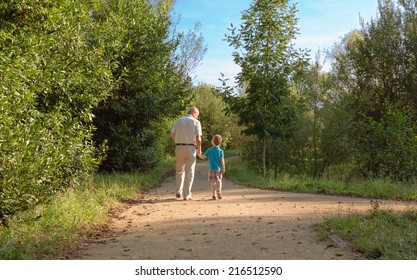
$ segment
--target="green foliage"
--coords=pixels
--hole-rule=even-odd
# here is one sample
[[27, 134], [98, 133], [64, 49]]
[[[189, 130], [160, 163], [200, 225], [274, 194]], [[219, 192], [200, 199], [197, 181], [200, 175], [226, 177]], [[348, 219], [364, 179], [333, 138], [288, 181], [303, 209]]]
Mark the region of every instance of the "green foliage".
[[30, 208], [49, 199], [53, 194], [71, 186], [87, 181], [99, 161], [98, 152], [92, 145], [91, 108], [105, 98], [111, 83], [107, 62], [101, 56], [99, 45], [89, 45], [89, 39], [94, 26], [89, 15], [89, 8], [78, 1], [66, 0], [64, 1], [10, 1], [0, 6], [0, 63], [1, 86], [0, 91], [0, 221], [5, 224], [10, 217], [16, 213]]
[[[69, 187], [87, 182], [98, 165], [107, 170], [130, 170], [145, 169], [155, 166], [164, 155], [168, 139], [167, 134], [172, 119], [187, 106], [191, 98], [190, 79], [184, 76], [183, 70], [173, 59], [176, 48], [183, 41], [191, 47], [194, 41], [202, 49], [202, 38], [193, 36], [192, 32], [182, 37], [171, 33], [170, 11], [173, 1], [115, 1], [99, 0], [83, 2], [78, 0], [44, 1], [31, 0], [25, 1], [13, 0], [0, 4], [0, 72], [1, 76], [0, 99], [1, 114], [0, 119], [0, 219], [3, 224], [15, 214], [48, 200], [56, 193]], [[105, 164], [100, 166], [105, 146], [109, 147]]]
[[167, 136], [171, 119], [175, 117], [188, 106], [191, 96], [190, 85], [190, 79], [184, 76], [183, 69], [171, 61], [176, 49], [178, 42], [175, 36], [170, 37], [170, 28], [171, 22], [169, 14], [171, 7], [171, 1], [163, 1], [151, 2], [143, 0], [122, 0], [118, 1], [101, 1], [101, 5], [97, 6], [94, 16], [104, 26], [102, 35], [106, 40], [106, 53], [118, 53], [114, 63], [113, 78], [118, 81], [118, 85], [106, 101], [93, 111], [96, 116], [94, 123], [97, 128], [94, 139], [98, 143], [107, 143], [109, 148], [106, 159], [101, 166], [101, 170], [112, 171], [120, 171], [141, 170], [151, 168], [163, 157], [163, 150], [161, 146]]
[[352, 121], [353, 117], [352, 112], [352, 104], [349, 100], [349, 97], [344, 96], [339, 101], [332, 101], [330, 100], [326, 101], [321, 113], [323, 121], [323, 126], [321, 131], [319, 147], [323, 156], [324, 166], [322, 166], [326, 169], [346, 164], [353, 164], [353, 154], [354, 149], [351, 138], [354, 137], [353, 132]]
[[320, 176], [326, 165], [326, 161], [324, 158], [323, 152], [320, 148], [323, 126], [323, 118], [322, 113], [323, 109], [323, 105], [327, 98], [326, 86], [327, 76], [321, 72], [321, 66], [319, 62], [319, 58], [317, 58], [315, 63], [309, 67], [297, 72], [292, 78], [292, 94], [297, 101], [297, 109], [293, 127], [293, 132], [289, 138], [278, 141], [276, 140], [272, 149], [279, 150], [281, 155], [275, 158], [279, 163], [272, 163], [280, 166], [280, 170], [292, 174], [303, 174], [314, 177]]
[[365, 122], [366, 127], [367, 139], [361, 139], [358, 146], [360, 151], [366, 150], [368, 152], [358, 154], [357, 157], [360, 162], [368, 164], [362, 169], [382, 176], [391, 176], [398, 180], [406, 180], [414, 178], [417, 170], [417, 135], [416, 137], [417, 128], [413, 113], [404, 109], [399, 109], [392, 106], [388, 106], [386, 114], [378, 121], [368, 118]]
[[415, 136], [417, 132], [415, 124], [417, 117], [416, 111], [415, 86], [417, 74], [415, 66], [417, 62], [416, 58], [415, 45], [410, 42], [416, 42], [415, 28], [417, 23], [415, 14], [416, 8], [414, 1], [399, 1], [399, 5], [391, 1], [379, 1], [379, 10], [378, 17], [367, 24], [363, 23], [360, 32], [351, 33], [344, 43], [344, 51], [340, 52], [335, 69], [340, 82], [347, 88], [347, 96], [340, 100], [347, 103], [338, 103], [338, 108], [348, 108], [351, 131], [343, 135], [354, 148], [351, 160], [355, 161], [357, 171], [363, 175], [389, 176], [403, 181], [414, 177], [417, 166], [416, 157], [416, 146]]
[[[280, 155], [267, 164], [290, 174], [306, 174], [314, 177], [325, 176], [329, 172], [340, 171], [339, 177], [349, 181], [355, 176], [374, 177], [388, 177], [399, 180], [413, 180], [417, 166], [416, 160], [416, 112], [414, 91], [417, 74], [415, 66], [416, 58], [415, 46], [416, 8], [414, 1], [380, 1], [378, 17], [369, 23], [362, 22], [362, 29], [349, 32], [331, 52], [332, 68], [331, 73], [323, 73], [318, 62], [296, 73], [291, 79], [293, 94], [297, 98], [299, 107], [296, 116], [296, 120], [292, 126], [293, 132], [289, 139], [269, 141], [269, 149], [276, 151]], [[255, 154], [261, 152], [255, 148]]]

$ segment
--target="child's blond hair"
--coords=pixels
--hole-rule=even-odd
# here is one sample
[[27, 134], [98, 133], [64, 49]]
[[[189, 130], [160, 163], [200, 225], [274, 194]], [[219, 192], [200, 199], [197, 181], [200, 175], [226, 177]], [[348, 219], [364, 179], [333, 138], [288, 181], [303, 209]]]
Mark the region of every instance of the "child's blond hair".
[[218, 134], [217, 134], [213, 136], [212, 141], [214, 145], [219, 146], [222, 142], [222, 136]]

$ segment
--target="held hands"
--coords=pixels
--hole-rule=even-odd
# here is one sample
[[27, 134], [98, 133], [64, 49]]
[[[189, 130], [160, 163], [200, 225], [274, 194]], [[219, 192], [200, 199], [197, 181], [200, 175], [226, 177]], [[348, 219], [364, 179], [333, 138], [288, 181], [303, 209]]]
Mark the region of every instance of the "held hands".
[[[200, 159], [204, 160], [208, 157], [206, 156], [203, 154], [200, 153], [202, 152], [198, 152], [197, 155]], [[220, 172], [223, 174], [225, 174], [225, 168], [223, 168]]]
[[202, 153], [201, 146], [196, 146], [196, 148], [197, 156], [201, 157]]

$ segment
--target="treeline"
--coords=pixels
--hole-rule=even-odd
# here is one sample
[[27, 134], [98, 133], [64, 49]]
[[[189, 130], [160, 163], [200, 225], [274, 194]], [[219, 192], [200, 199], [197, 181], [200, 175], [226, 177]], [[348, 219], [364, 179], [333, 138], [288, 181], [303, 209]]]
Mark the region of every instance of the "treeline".
[[379, 2], [377, 16], [369, 22], [362, 21], [361, 28], [346, 35], [333, 49], [329, 54], [331, 69], [329, 73], [322, 73], [318, 62], [294, 80], [295, 93], [304, 101], [304, 112], [297, 122], [302, 129], [292, 143], [300, 143], [290, 148], [294, 162], [289, 162], [288, 167], [297, 165], [313, 176], [329, 175], [340, 173], [347, 179], [358, 176], [367, 178], [382, 177], [398, 180], [409, 180], [415, 178], [417, 169], [417, 101], [416, 97], [417, 69], [417, 2], [413, 0], [390, 1], [384, 0]]
[[417, 3], [413, 0], [379, 0], [377, 16], [369, 22], [361, 21], [361, 28], [348, 34], [330, 50], [327, 58], [331, 65], [330, 71], [324, 71], [321, 55], [311, 62], [302, 50], [294, 50], [291, 41], [297, 34], [296, 7], [287, 1], [273, 0], [256, 0], [249, 9], [243, 12], [242, 23], [239, 27], [231, 26], [227, 40], [235, 50], [234, 59], [242, 70], [237, 77], [243, 93], [236, 97], [236, 90], [225, 83], [223, 87], [224, 99], [228, 106], [229, 113], [236, 114], [239, 122], [245, 128], [244, 133], [252, 138], [244, 147], [244, 158], [254, 167], [265, 174], [281, 174], [335, 177], [349, 182], [353, 177], [370, 178], [381, 177], [405, 181], [415, 179], [417, 172]]
[[97, 169], [109, 171], [125, 171], [151, 169], [162, 157], [167, 146], [167, 132], [173, 118], [181, 114], [188, 105], [193, 94], [189, 74], [206, 51], [198, 27], [184, 34], [175, 30], [175, 19], [171, 14], [174, 1], [122, 0], [111, 1], [103, 0], [86, 1], [68, 0], [11, 0], [0, 3], [0, 203], [0, 221], [4, 224], [17, 213], [46, 201], [59, 191], [85, 183]]

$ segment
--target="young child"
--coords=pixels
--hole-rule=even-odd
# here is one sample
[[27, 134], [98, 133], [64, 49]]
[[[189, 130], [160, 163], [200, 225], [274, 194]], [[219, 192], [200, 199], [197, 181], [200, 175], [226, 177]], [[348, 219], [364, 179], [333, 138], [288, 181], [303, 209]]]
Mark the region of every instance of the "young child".
[[222, 189], [222, 176], [225, 172], [224, 151], [219, 147], [222, 142], [222, 136], [217, 134], [212, 137], [212, 143], [213, 147], [209, 148], [204, 154], [199, 156], [202, 160], [208, 158], [209, 163], [208, 170], [208, 180], [210, 180], [213, 197], [214, 200], [218, 199], [222, 199], [221, 191]]

